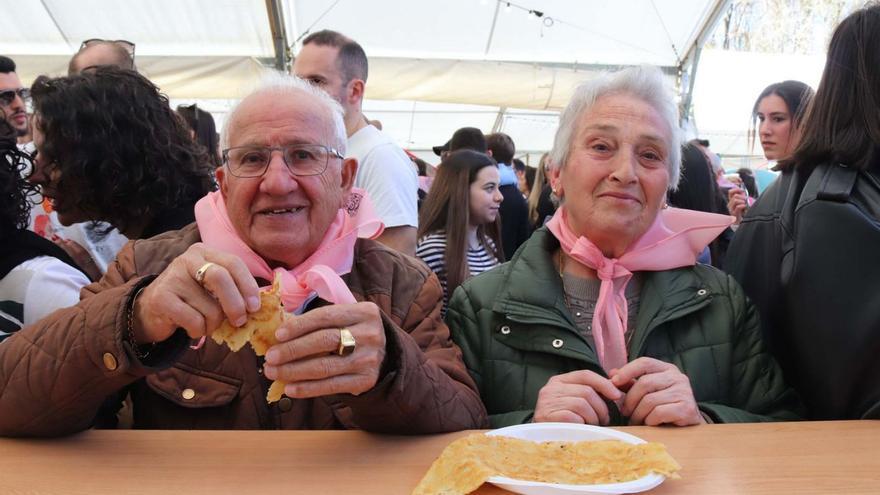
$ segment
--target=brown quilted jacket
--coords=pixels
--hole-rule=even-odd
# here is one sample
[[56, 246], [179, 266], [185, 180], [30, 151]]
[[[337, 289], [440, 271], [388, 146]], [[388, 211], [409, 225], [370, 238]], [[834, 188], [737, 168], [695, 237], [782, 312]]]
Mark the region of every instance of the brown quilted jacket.
[[357, 300], [374, 302], [381, 310], [388, 344], [385, 372], [374, 388], [358, 397], [344, 394], [306, 400], [283, 399], [271, 405], [265, 399], [269, 381], [260, 374], [262, 360], [247, 346], [236, 354], [209, 341], [198, 351], [188, 349], [188, 340], [180, 338], [164, 358], [153, 356], [150, 368], [136, 358], [125, 341], [126, 309], [135, 288], [149, 281], [148, 275], [158, 274], [175, 258], [200, 239], [194, 223], [184, 229], [127, 244], [102, 280], [83, 288], [81, 302], [74, 307], [62, 309], [0, 343], [0, 434], [8, 436], [56, 436], [89, 429], [105, 399], [124, 389], [132, 395], [134, 428], [179, 429], [329, 429], [358, 428], [374, 431], [407, 434], [431, 433], [487, 427], [486, 413], [460, 354], [440, 316], [442, 293], [436, 276], [416, 260], [396, 253], [371, 240], [357, 241], [353, 271], [344, 278]]

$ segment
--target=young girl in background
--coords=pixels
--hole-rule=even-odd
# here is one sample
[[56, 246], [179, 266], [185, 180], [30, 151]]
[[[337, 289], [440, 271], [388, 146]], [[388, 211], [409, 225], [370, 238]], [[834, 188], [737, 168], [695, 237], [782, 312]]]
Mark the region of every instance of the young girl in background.
[[443, 311], [444, 315], [450, 296], [462, 282], [503, 262], [503, 253], [501, 249], [499, 207], [503, 199], [499, 186], [499, 173], [496, 162], [484, 154], [468, 150], [461, 150], [449, 154], [439, 166], [434, 181], [420, 212], [418, 242], [416, 253], [438, 277], [444, 290]]
[[[757, 98], [753, 107], [751, 128], [749, 134], [753, 144], [756, 134], [761, 144], [764, 155], [773, 168], [776, 162], [788, 158], [795, 148], [800, 138], [800, 125], [804, 112], [814, 93], [811, 87], [800, 81], [789, 80], [772, 84], [765, 88]], [[748, 204], [747, 193], [738, 187], [728, 192], [728, 207], [730, 214], [736, 217], [738, 224]], [[768, 172], [762, 170], [755, 174], [759, 193], [775, 178]], [[769, 180], [765, 177], [769, 175]]]

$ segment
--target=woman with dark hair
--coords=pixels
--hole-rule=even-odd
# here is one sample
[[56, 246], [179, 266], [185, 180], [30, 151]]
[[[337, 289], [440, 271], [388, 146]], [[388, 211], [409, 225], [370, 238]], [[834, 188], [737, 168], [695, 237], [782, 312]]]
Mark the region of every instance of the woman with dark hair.
[[[765, 156], [771, 163], [788, 158], [795, 148], [800, 138], [800, 129], [804, 114], [814, 94], [813, 90], [806, 84], [792, 79], [772, 84], [765, 88], [757, 98], [753, 107], [751, 126], [749, 130], [749, 139], [752, 149], [757, 133]], [[728, 208], [731, 214], [737, 218], [737, 224], [748, 205], [747, 194], [739, 188], [732, 188], [728, 193]], [[763, 181], [756, 179], [759, 193], [775, 178], [771, 172], [761, 170], [759, 174], [764, 173], [771, 177]]]
[[781, 176], [759, 199], [745, 217], [729, 250], [729, 270], [760, 309], [765, 334], [789, 381], [802, 395], [812, 419], [880, 418], [880, 292], [877, 285], [880, 278], [880, 82], [880, 4], [854, 12], [839, 25], [832, 36], [821, 82], [804, 120], [801, 140], [790, 159], [780, 161]]
[[218, 136], [213, 116], [208, 112], [199, 108], [194, 102], [192, 105], [178, 105], [177, 112], [185, 121], [191, 130], [193, 138], [204, 147], [211, 160], [213, 166], [216, 168], [221, 166], [221, 159], [219, 151]]
[[753, 107], [751, 128], [749, 134], [752, 146], [757, 133], [765, 156], [769, 160], [777, 161], [787, 158], [794, 149], [797, 144], [800, 134], [799, 128], [806, 108], [813, 95], [813, 90], [807, 84], [793, 80], [788, 80], [772, 84], [765, 88], [757, 98]]
[[42, 318], [57, 309], [74, 305], [79, 301], [79, 290], [90, 281], [63, 250], [51, 242], [26, 229], [28, 224], [31, 205], [28, 198], [34, 194], [34, 187], [26, 182], [21, 175], [27, 164], [28, 157], [17, 148], [15, 132], [0, 112], [0, 217], [0, 342], [12, 333]]
[[442, 161], [421, 211], [419, 221], [419, 238], [416, 253], [437, 275], [443, 288], [444, 296], [443, 309], [444, 313], [450, 294], [468, 278], [488, 270], [502, 262], [504, 258], [501, 247], [499, 207], [503, 199], [499, 186], [500, 177], [496, 162], [484, 154], [469, 150], [460, 150], [451, 153]]
[[43, 77], [36, 79], [31, 90], [34, 106], [34, 141], [37, 153], [30, 181], [40, 186], [42, 194], [51, 201], [61, 223], [65, 225], [85, 221], [106, 221], [130, 239], [147, 238], [166, 231], [178, 229], [194, 221], [193, 207], [196, 201], [214, 188], [213, 169], [202, 147], [194, 142], [181, 119], [169, 108], [167, 98], [147, 79], [135, 72], [111, 67], [99, 67], [78, 75], [51, 79]]
[[[668, 204], [674, 207], [710, 213], [728, 214], [723, 203], [723, 199], [719, 201], [720, 190], [711, 164], [705, 153], [697, 145], [689, 144], [682, 148], [681, 178], [676, 189], [668, 192]], [[700, 255], [696, 261], [721, 268], [729, 242], [729, 230], [725, 229]]]

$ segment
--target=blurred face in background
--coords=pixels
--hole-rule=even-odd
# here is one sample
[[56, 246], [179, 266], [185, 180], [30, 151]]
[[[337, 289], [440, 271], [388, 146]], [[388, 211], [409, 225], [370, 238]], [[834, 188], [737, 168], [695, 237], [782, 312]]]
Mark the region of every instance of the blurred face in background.
[[473, 228], [482, 225], [494, 222], [497, 218], [500, 205], [503, 200], [503, 196], [499, 190], [500, 176], [497, 166], [486, 166], [479, 170], [474, 180], [470, 185], [469, 197], [470, 223]]
[[22, 96], [22, 90], [27, 94], [28, 90], [22, 87], [21, 81], [15, 72], [0, 73], [0, 109], [8, 122], [16, 132], [16, 136], [25, 136], [28, 132], [28, 117], [26, 111], [26, 104], [25, 100]]
[[765, 157], [769, 160], [780, 160], [788, 157], [797, 145], [798, 132], [793, 123], [793, 117], [785, 101], [778, 95], [772, 94], [765, 97], [759, 102], [757, 114], [759, 136]]

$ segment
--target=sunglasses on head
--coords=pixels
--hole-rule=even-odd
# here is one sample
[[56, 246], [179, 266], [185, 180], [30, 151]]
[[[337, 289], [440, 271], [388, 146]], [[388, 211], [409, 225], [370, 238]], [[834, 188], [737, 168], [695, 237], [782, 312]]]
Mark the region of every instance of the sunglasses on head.
[[0, 104], [7, 106], [12, 104], [17, 94], [26, 103], [30, 98], [30, 90], [27, 88], [19, 88], [17, 89], [12, 89], [0, 91]]
[[118, 45], [124, 48], [128, 52], [133, 60], [135, 56], [135, 43], [125, 40], [108, 40], [97, 38], [93, 38], [83, 41], [79, 49], [81, 51], [86, 48], [94, 44], [106, 43], [110, 43]]

